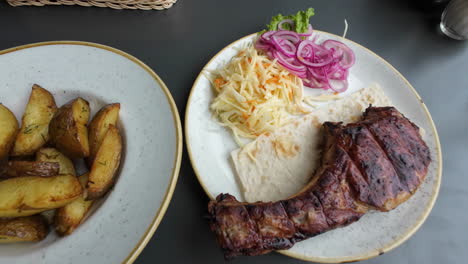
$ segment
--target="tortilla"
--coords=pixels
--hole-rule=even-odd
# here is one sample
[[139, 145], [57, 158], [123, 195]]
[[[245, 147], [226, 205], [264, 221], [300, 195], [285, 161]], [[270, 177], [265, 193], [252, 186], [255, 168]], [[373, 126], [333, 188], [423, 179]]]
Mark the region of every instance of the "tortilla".
[[310, 114], [303, 116], [271, 133], [265, 133], [243, 147], [232, 152], [231, 156], [245, 201], [249, 202], [262, 201], [274, 201], [285, 199], [299, 191], [310, 181], [319, 159], [322, 139], [321, 130], [322, 123], [326, 121], [349, 123], [359, 121], [363, 112], [369, 105], [378, 106], [392, 106], [390, 100], [378, 85], [373, 85], [362, 89], [342, 99], [335, 101], [315, 110]]

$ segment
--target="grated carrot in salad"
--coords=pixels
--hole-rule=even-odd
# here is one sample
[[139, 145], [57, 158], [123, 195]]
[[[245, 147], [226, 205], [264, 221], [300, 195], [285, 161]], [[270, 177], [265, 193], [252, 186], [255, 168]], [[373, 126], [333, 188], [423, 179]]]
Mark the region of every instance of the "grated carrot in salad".
[[266, 132], [271, 132], [289, 122], [293, 115], [308, 113], [301, 104], [303, 95], [303, 85], [301, 79], [292, 74], [275, 61], [270, 60], [267, 56], [259, 54], [254, 47], [250, 46], [239, 52], [225, 67], [211, 73], [215, 77], [210, 79], [217, 95], [210, 107], [212, 111], [222, 125], [231, 128], [237, 143], [242, 146], [240, 137], [253, 139]]

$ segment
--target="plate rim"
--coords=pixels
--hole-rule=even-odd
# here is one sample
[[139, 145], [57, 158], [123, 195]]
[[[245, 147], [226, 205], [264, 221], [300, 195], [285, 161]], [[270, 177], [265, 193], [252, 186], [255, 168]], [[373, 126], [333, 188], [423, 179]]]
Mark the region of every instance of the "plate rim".
[[[318, 30], [313, 31], [322, 34], [327, 34], [342, 40], [348, 41], [361, 48], [365, 51], [372, 55], [385, 64], [402, 79], [420, 102], [423, 109], [426, 115], [435, 138], [435, 143], [437, 151], [438, 164], [437, 172], [431, 198], [429, 204], [414, 225], [405, 233], [399, 236], [390, 243], [376, 250], [372, 250], [364, 254], [353, 257], [332, 257], [328, 258], [307, 256], [290, 252], [286, 250], [278, 250], [277, 252], [286, 256], [305, 261], [324, 263], [342, 263], [366, 260], [379, 256], [392, 250], [399, 246], [410, 238], [422, 225], [428, 217], [434, 206], [438, 196], [442, 179], [442, 165], [443, 167], [442, 152], [439, 136], [435, 124], [427, 107], [418, 92], [402, 74], [393, 66], [379, 55], [364, 46], [349, 39], [344, 38], [335, 34]], [[234, 41], [219, 51], [207, 62], [198, 75], [193, 84], [190, 92], [185, 111], [185, 118], [184, 122], [186, 147], [188, 152], [190, 161], [195, 174], [200, 184], [207, 195], [211, 200], [215, 199], [209, 192], [201, 176], [193, 159], [194, 155], [192, 151], [188, 133], [189, 129], [188, 122], [190, 113], [189, 112], [195, 88], [203, 75], [203, 71], [223, 52], [240, 42], [257, 34], [258, 33], [252, 33]]]
[[147, 72], [161, 88], [169, 104], [171, 112], [173, 117], [174, 127], [176, 131], [176, 151], [170, 180], [165, 192], [161, 205], [157, 211], [150, 224], [140, 239], [128, 255], [121, 263], [132, 264], [142, 252], [152, 237], [163, 218], [167, 210], [175, 190], [180, 170], [182, 155], [182, 148], [183, 142], [182, 137], [182, 129], [181, 122], [178, 110], [174, 100], [168, 88], [159, 75], [141, 60], [119, 49], [105, 45], [92, 42], [68, 40], [61, 40], [59, 41], [51, 41], [39, 42], [17, 46], [10, 48], [0, 50], [0, 55], [11, 53], [22, 50], [45, 46], [63, 45], [78, 46], [83, 46], [95, 48], [111, 52], [127, 59], [136, 64]]

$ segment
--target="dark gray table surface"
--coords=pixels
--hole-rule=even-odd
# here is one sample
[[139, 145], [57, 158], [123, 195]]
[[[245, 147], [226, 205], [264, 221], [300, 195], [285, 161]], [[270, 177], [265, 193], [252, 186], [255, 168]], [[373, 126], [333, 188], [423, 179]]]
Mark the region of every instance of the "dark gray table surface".
[[[438, 128], [443, 151], [444, 163], [443, 180], [438, 200], [427, 221], [415, 235], [395, 250], [362, 263], [465, 263], [468, 256], [468, 152], [465, 150], [468, 146], [468, 42], [453, 41], [441, 35], [437, 30], [438, 14], [421, 9], [402, 0], [347, 0], [256, 1], [248, 0], [220, 1], [212, 0], [180, 0], [177, 4], [167, 11], [123, 11], [100, 8], [62, 7], [30, 7], [14, 8], [1, 1], [0, 6], [0, 49], [41, 41], [60, 40], [74, 40], [89, 41], [109, 45], [130, 53], [145, 62], [156, 71], [168, 86], [175, 100], [183, 121], [186, 102], [193, 82], [205, 63], [223, 47], [242, 36], [261, 30], [271, 16], [280, 12], [286, 14], [312, 6], [316, 8], [316, 15], [312, 21], [315, 28], [339, 34], [343, 32], [343, 19], [347, 19], [350, 26], [347, 37], [371, 49], [395, 66], [416, 88], [426, 103]], [[136, 263], [223, 263], [222, 255], [203, 217], [208, 200], [194, 174], [185, 149], [179, 179], [172, 201], [162, 222]], [[231, 263], [303, 263], [294, 259], [273, 253], [264, 256], [238, 258]]]

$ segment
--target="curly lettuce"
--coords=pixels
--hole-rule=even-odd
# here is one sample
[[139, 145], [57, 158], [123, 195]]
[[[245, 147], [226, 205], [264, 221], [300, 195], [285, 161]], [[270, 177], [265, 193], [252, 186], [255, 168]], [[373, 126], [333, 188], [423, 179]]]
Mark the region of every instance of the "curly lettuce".
[[315, 15], [314, 10], [314, 8], [308, 8], [307, 10], [303, 11], [299, 11], [294, 15], [283, 16], [282, 14], [278, 14], [277, 16], [272, 17], [271, 22], [267, 25], [267, 29], [270, 31], [274, 30], [278, 30], [278, 24], [282, 21], [286, 19], [290, 19], [295, 22], [294, 23], [294, 27], [287, 23], [284, 23], [282, 26], [284, 29], [294, 31], [298, 33], [304, 33], [308, 31], [308, 27], [310, 18]]

